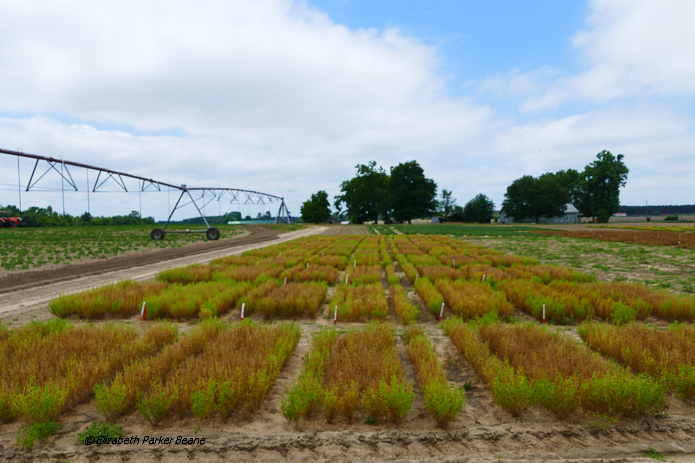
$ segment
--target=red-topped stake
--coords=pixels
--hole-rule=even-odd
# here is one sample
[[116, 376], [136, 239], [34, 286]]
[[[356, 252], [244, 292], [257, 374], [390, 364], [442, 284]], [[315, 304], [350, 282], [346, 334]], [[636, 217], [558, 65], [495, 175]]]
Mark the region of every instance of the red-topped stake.
[[439, 317], [439, 321], [441, 321], [443, 317], [444, 303], [442, 303]]
[[543, 309], [542, 324], [545, 324], [546, 322], [546, 306], [547, 305], [543, 304]]
[[242, 303], [241, 311], [240, 320], [243, 320], [244, 319], [244, 315], [245, 303]]
[[143, 321], [146, 320], [146, 303], [144, 300], [141, 311], [142, 319]]

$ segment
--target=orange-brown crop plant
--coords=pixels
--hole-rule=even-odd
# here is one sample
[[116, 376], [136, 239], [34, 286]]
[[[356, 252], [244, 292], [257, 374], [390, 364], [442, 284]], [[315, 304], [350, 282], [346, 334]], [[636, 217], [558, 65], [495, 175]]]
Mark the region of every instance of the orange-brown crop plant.
[[328, 285], [324, 282], [311, 282], [309, 283], [289, 283], [275, 289], [258, 301], [254, 309], [260, 311], [267, 318], [279, 316], [287, 317], [308, 316], [313, 318], [324, 300]]
[[219, 271], [215, 273], [215, 279], [230, 279], [238, 281], [253, 281], [262, 275], [274, 278], [277, 278], [283, 272], [283, 268], [278, 266], [254, 265], [248, 266], [230, 267]]
[[682, 400], [692, 400], [695, 396], [695, 342], [692, 325], [676, 325], [665, 331], [639, 323], [635, 323], [620, 327], [602, 324], [592, 323], [581, 325], [578, 331], [583, 340], [592, 348], [639, 373], [646, 373], [658, 380], [665, 380]]
[[364, 316], [368, 319], [377, 319], [382, 320], [388, 315], [388, 303], [381, 283], [370, 284], [354, 286], [350, 285], [339, 285], [330, 303], [330, 311], [332, 314], [336, 305], [338, 308], [338, 321], [355, 321]]
[[479, 282], [471, 282], [463, 280], [451, 281], [441, 280], [436, 283], [437, 289], [442, 295], [447, 305], [453, 310], [455, 314], [465, 319], [476, 318], [481, 317], [486, 314], [495, 312], [500, 316], [510, 316], [514, 311], [514, 306], [508, 301], [503, 293], [493, 290], [491, 286], [487, 284]]
[[336, 340], [329, 359], [325, 365], [325, 390], [322, 401], [324, 412], [329, 423], [337, 416], [343, 416], [350, 424], [357, 410], [362, 407], [367, 415], [375, 420], [385, 419], [392, 422], [400, 422], [410, 409], [414, 397], [411, 386], [404, 381], [404, 373], [398, 354], [395, 349], [395, 339], [393, 329], [383, 324], [373, 324], [368, 327], [345, 334]]
[[84, 401], [91, 393], [93, 385], [110, 377], [130, 362], [147, 353], [155, 353], [175, 339], [177, 331], [175, 326], [168, 324], [155, 324], [140, 337], [133, 326], [106, 324], [95, 326], [75, 326], [59, 318], [12, 331], [4, 342], [3, 351], [4, 359], [0, 367], [0, 400], [4, 405], [0, 410], [0, 422], [20, 417], [29, 424], [53, 420], [61, 413]]
[[411, 301], [403, 288], [398, 284], [392, 284], [390, 287], [390, 294], [393, 301], [395, 312], [404, 325], [410, 325], [416, 320], [420, 312], [417, 305]]
[[210, 265], [193, 264], [188, 266], [170, 269], [159, 272], [156, 276], [156, 280], [170, 284], [173, 283], [185, 284], [209, 281], [212, 277], [215, 267]]
[[455, 280], [467, 276], [466, 272], [457, 271], [451, 267], [447, 267], [442, 265], [434, 266], [430, 266], [422, 265], [417, 268], [418, 273], [422, 276], [428, 278], [432, 281], [436, 281], [440, 279]]
[[138, 395], [147, 393], [151, 384], [157, 380], [162, 380], [168, 372], [175, 369], [190, 357], [199, 354], [208, 343], [212, 342], [227, 326], [218, 319], [205, 320], [196, 328], [171, 345], [163, 349], [160, 353], [142, 358], [129, 364], [124, 371], [116, 374], [112, 380], [95, 385], [94, 389], [95, 397], [95, 406], [109, 420], [113, 421], [134, 409]]
[[158, 381], [138, 403], [137, 408], [152, 424], [156, 424], [170, 412], [175, 412], [180, 419], [191, 410], [201, 421], [216, 412], [225, 420], [237, 412], [248, 418], [259, 407], [284, 365], [291, 355], [301, 335], [301, 329], [295, 324], [261, 325], [246, 320], [228, 328], [217, 336], [214, 343], [208, 343], [201, 355], [189, 358], [167, 377], [164, 383]]
[[329, 285], [333, 285], [337, 280], [339, 276], [339, 272], [334, 267], [328, 266], [310, 266], [307, 268], [303, 268], [294, 274], [292, 279], [298, 282], [319, 281], [327, 282]]
[[381, 280], [381, 266], [377, 265], [371, 266], [358, 266], [352, 268], [348, 267], [345, 272], [349, 276], [348, 280], [348, 284], [353, 285], [353, 284], [357, 285], [379, 283]]
[[156, 295], [167, 289], [169, 285], [162, 282], [154, 282], [140, 283], [129, 280], [125, 280], [116, 284], [104, 286], [96, 289], [69, 295], [63, 295], [49, 302], [49, 309], [52, 314], [61, 317], [67, 317], [76, 313], [80, 318], [95, 319], [114, 317], [119, 318], [126, 318], [138, 314], [141, 310], [143, 300], [147, 297]]

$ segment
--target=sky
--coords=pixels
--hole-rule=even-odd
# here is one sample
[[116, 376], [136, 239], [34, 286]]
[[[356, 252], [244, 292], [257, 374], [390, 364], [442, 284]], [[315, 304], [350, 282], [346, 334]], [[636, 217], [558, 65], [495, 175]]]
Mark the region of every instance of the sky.
[[[622, 155], [630, 171], [620, 204], [695, 204], [695, 2], [690, 0], [6, 0], [0, 3], [0, 148], [63, 159], [136, 174], [172, 184], [250, 189], [284, 197], [292, 215], [299, 215], [301, 204], [317, 191], [324, 189], [331, 200], [340, 193], [340, 183], [353, 177], [356, 165], [373, 161], [386, 169], [415, 159], [439, 188], [452, 191], [460, 206], [483, 192], [500, 208], [507, 186], [520, 177], [572, 168], [581, 171], [603, 150]], [[86, 194], [96, 174], [73, 169], [79, 192], [61, 190], [60, 176], [49, 172], [33, 191], [21, 193], [22, 208], [51, 205], [56, 211], [80, 215], [89, 209], [93, 216], [127, 214], [134, 210], [165, 220], [178, 194], [167, 191], [138, 193], [138, 184], [129, 184], [127, 194], [105, 184], [104, 192]], [[25, 188], [34, 164], [0, 153], [0, 205], [20, 204], [19, 182]], [[239, 210], [244, 216], [270, 211], [275, 216], [278, 206], [211, 202], [205, 212], [211, 215]], [[175, 214], [174, 219], [197, 215], [191, 205]]]

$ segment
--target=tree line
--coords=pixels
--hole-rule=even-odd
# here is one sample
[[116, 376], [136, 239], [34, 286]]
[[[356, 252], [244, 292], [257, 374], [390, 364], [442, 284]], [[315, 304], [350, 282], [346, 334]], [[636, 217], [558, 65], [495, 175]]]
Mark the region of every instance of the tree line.
[[567, 203], [573, 204], [582, 216], [596, 218], [598, 222], [607, 223], [611, 215], [619, 211], [619, 189], [625, 186], [629, 171], [623, 161], [624, 155], [620, 154], [616, 156], [605, 150], [597, 154], [597, 159], [586, 166], [583, 172], [572, 169], [564, 170], [535, 177], [527, 175], [515, 180], [507, 189], [502, 209], [508, 215], [516, 220], [531, 217], [538, 223], [540, 218], [560, 217], [565, 214]]
[[[339, 216], [357, 224], [381, 220], [388, 224], [393, 221], [410, 223], [413, 218], [427, 218], [435, 216], [444, 221], [489, 223], [494, 215], [495, 205], [488, 197], [481, 193], [467, 203], [464, 207], [458, 206], [450, 191], [444, 189], [439, 200], [435, 181], [426, 177], [422, 168], [416, 161], [401, 163], [387, 171], [372, 161], [367, 164], [357, 164], [355, 177], [341, 183], [340, 194], [335, 197], [334, 204]], [[586, 166], [582, 172], [572, 169], [546, 173], [538, 177], [526, 175], [514, 181], [507, 189], [501, 211], [516, 220], [532, 218], [538, 223], [541, 218], [561, 217], [566, 213], [566, 204], [573, 204], [583, 216], [594, 217], [600, 222], [607, 222], [612, 214], [619, 211], [619, 191], [626, 183], [629, 171], [623, 161], [624, 155], [620, 154], [616, 156], [605, 150], [597, 154], [596, 160]], [[330, 203], [327, 192], [320, 190], [303, 203], [300, 211], [305, 222], [318, 223], [325, 222], [331, 216]]]
[[30, 227], [56, 227], [79, 226], [99, 226], [122, 225], [152, 225], [156, 222], [153, 217], [141, 218], [139, 212], [133, 211], [128, 215], [123, 216], [101, 217], [94, 217], [86, 212], [78, 217], [67, 214], [58, 214], [50, 205], [46, 208], [31, 207], [21, 212], [16, 206], [10, 205], [8, 206], [0, 206], [0, 210], [7, 210], [10, 216], [21, 217], [25, 226]]
[[[382, 167], [377, 166], [375, 160], [366, 164], [357, 164], [355, 177], [340, 183], [341, 194], [334, 197], [334, 204], [339, 216], [347, 219], [352, 223], [375, 222], [382, 219], [385, 223], [398, 222], [410, 222], [416, 218], [438, 217], [442, 220], [478, 222], [490, 222], [494, 213], [494, 203], [481, 193], [463, 207], [457, 206], [450, 191], [443, 190], [442, 199], [437, 200], [437, 185], [435, 181], [426, 177], [422, 168], [416, 161], [409, 161], [390, 168], [388, 172]], [[310, 197], [301, 207], [301, 214], [304, 222], [319, 223], [327, 221], [331, 216], [330, 203], [327, 192], [321, 190]]]

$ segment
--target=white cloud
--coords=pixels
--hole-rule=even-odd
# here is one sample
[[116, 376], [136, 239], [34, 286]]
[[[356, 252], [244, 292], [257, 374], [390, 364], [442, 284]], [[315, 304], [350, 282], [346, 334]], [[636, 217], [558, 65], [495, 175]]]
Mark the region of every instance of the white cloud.
[[[486, 105], [450, 96], [438, 69], [437, 50], [393, 28], [385, 30], [351, 30], [330, 20], [326, 15], [292, 0], [257, 0], [185, 2], [85, 1], [3, 2], [0, 6], [0, 64], [3, 70], [0, 91], [0, 134], [2, 146], [138, 174], [177, 184], [235, 187], [286, 195], [291, 211], [298, 213], [301, 202], [320, 189], [338, 195], [340, 182], [354, 175], [354, 165], [374, 160], [386, 168], [415, 158], [441, 187], [453, 190], [461, 205], [482, 191], [500, 205], [506, 186], [519, 176], [569, 168], [581, 169], [603, 149], [625, 154], [631, 174], [624, 198], [665, 195], [660, 183], [680, 165], [686, 173], [693, 140], [693, 118], [658, 100], [660, 95], [692, 95], [693, 86], [692, 32], [682, 24], [694, 6], [669, 2], [593, 2], [587, 29], [574, 36], [587, 69], [576, 76], [547, 65], [527, 73], [512, 69], [506, 77], [481, 78], [482, 93], [512, 100], [525, 99], [527, 109], [553, 108], [565, 102], [608, 102], [558, 117], [525, 115], [525, 123], [515, 123], [511, 115], [498, 116]], [[129, 213], [138, 200], [114, 200], [99, 198], [110, 208], [98, 214]], [[625, 101], [630, 95], [653, 94], [659, 103]], [[162, 218], [167, 203], [161, 200], [147, 213]], [[3, 189], [0, 204], [17, 202]], [[689, 187], [677, 177], [668, 183], [674, 188]], [[13, 167], [0, 159], [2, 169]], [[651, 17], [656, 24], [643, 25]]]
[[587, 29], [576, 34], [573, 39], [574, 45], [581, 51], [587, 70], [572, 76], [563, 76], [541, 93], [533, 96], [526, 102], [525, 109], [530, 111], [551, 108], [563, 103], [577, 100], [604, 103], [623, 97], [695, 95], [695, 37], [692, 19], [695, 15], [695, 2], [688, 0], [592, 0]]

